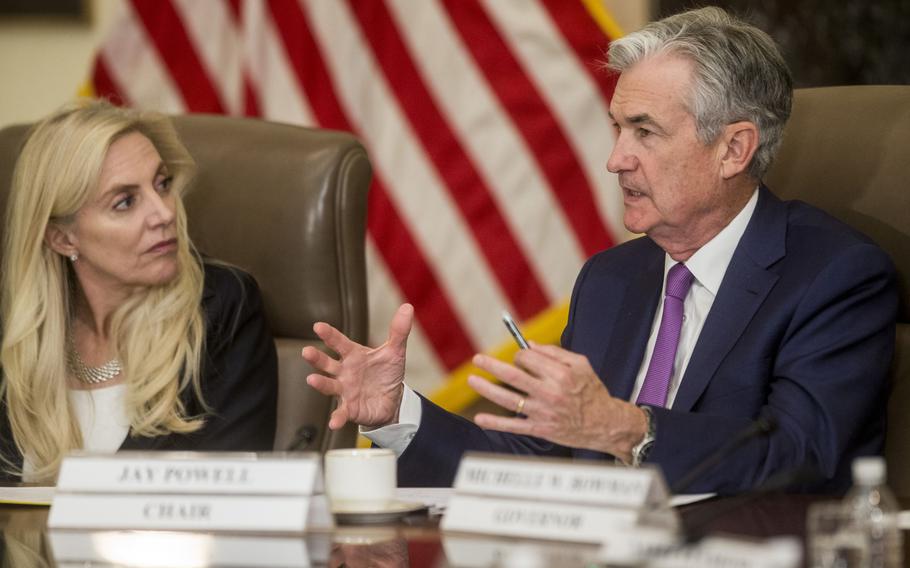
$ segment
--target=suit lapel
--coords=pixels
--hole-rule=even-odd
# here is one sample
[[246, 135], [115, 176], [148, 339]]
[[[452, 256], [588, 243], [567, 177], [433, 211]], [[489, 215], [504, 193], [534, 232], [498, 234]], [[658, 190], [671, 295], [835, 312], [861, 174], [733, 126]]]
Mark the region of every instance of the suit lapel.
[[674, 410], [689, 411], [701, 395], [723, 360], [739, 339], [748, 324], [778, 280], [778, 275], [767, 269], [784, 255], [787, 224], [787, 207], [762, 186], [755, 212], [734, 253], [709, 314], [702, 329], [673, 405]]
[[[613, 396], [627, 401], [632, 393], [636, 376], [641, 364], [663, 283], [664, 252], [654, 245], [652, 253], [647, 256], [641, 270], [635, 271], [628, 281], [616, 300], [619, 304], [618, 315], [613, 322], [614, 328], [610, 334], [610, 339], [603, 345], [604, 350], [600, 365], [594, 369]], [[595, 450], [573, 449], [573, 456], [580, 459], [605, 459], [609, 455]]]
[[613, 396], [625, 400], [631, 396], [635, 380], [643, 358], [663, 282], [664, 252], [655, 246], [659, 254], [653, 254], [647, 261], [643, 269], [630, 279], [621, 299], [621, 308], [604, 355], [599, 371], [599, 375], [605, 383]]

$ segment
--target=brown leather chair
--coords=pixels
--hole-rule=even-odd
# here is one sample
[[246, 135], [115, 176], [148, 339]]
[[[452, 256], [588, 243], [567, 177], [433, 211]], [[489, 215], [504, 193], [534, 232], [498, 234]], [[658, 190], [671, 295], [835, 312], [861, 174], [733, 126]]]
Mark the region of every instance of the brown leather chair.
[[[316, 450], [354, 446], [357, 430], [351, 425], [330, 434], [326, 427], [333, 402], [304, 383], [310, 367], [299, 357], [303, 345], [323, 346], [311, 329], [315, 321], [329, 322], [357, 341], [367, 341], [367, 303], [364, 248], [367, 193], [372, 171], [364, 148], [349, 134], [252, 120], [205, 115], [174, 116], [176, 128], [198, 164], [198, 180], [186, 200], [191, 235], [199, 249], [209, 255], [234, 264], [252, 273], [261, 287], [265, 309], [278, 350], [279, 386], [278, 419], [275, 449], [294, 447]], [[4, 210], [11, 172], [28, 125], [18, 125], [0, 129], [0, 211]]]
[[786, 199], [800, 199], [820, 207], [869, 236], [889, 253], [897, 268], [900, 281], [900, 308], [898, 320], [896, 352], [892, 367], [893, 388], [888, 409], [888, 430], [885, 453], [889, 469], [889, 482], [898, 495], [910, 497], [910, 86], [848, 86], [797, 90], [791, 119], [787, 126], [784, 142], [766, 181], [776, 194]]

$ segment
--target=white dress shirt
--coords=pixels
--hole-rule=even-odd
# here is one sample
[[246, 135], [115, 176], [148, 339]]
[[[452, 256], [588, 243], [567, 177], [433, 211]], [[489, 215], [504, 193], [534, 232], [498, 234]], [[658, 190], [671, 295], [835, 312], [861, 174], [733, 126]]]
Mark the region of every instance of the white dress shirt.
[[[754, 212], [758, 197], [757, 187], [748, 202], [732, 221], [712, 239], [696, 251], [684, 264], [694, 276], [692, 285], [684, 301], [683, 322], [667, 399], [667, 407], [671, 408], [699, 336], [736, 248]], [[399, 412], [399, 423], [371, 430], [362, 428], [360, 432], [377, 445], [393, 450], [400, 457], [419, 428], [422, 410], [420, 399], [406, 384]], [[645, 378], [658, 333], [662, 311], [667, 272], [676, 262], [669, 255], [665, 255], [664, 282], [658, 307], [655, 313], [649, 338], [630, 401], [636, 400]]]
[[[694, 276], [693, 282], [685, 298], [683, 308], [683, 320], [665, 407], [671, 408], [700, 333], [709, 313], [735, 250], [751, 218], [757, 203], [758, 193], [757, 188], [747, 204], [728, 225], [712, 239], [696, 251], [684, 264]], [[677, 262], [665, 253], [664, 281], [657, 309], [655, 313], [649, 338], [630, 401], [637, 400], [647, 372], [658, 334], [663, 309], [667, 272]]]

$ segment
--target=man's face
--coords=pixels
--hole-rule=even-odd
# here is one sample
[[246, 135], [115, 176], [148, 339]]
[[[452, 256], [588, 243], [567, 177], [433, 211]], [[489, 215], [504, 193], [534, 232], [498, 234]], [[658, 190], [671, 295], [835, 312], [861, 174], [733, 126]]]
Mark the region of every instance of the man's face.
[[618, 174], [625, 205], [624, 224], [629, 231], [647, 234], [669, 253], [690, 251], [701, 246], [728, 222], [726, 202], [736, 198], [724, 191], [721, 163], [725, 146], [718, 142], [705, 145], [697, 138], [695, 121], [686, 104], [691, 92], [693, 66], [689, 61], [676, 55], [664, 54], [645, 59], [621, 74], [610, 107], [616, 134], [615, 145], [607, 165], [609, 171]]

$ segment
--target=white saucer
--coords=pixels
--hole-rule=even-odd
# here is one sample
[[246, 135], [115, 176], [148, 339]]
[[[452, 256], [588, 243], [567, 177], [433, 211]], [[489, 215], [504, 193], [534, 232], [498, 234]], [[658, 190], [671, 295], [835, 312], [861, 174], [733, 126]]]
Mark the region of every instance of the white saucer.
[[383, 508], [375, 510], [368, 510], [340, 507], [333, 507], [332, 512], [337, 522], [341, 524], [353, 524], [384, 523], [396, 521], [406, 516], [428, 511], [427, 505], [419, 502], [393, 501]]

